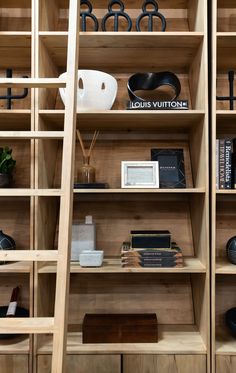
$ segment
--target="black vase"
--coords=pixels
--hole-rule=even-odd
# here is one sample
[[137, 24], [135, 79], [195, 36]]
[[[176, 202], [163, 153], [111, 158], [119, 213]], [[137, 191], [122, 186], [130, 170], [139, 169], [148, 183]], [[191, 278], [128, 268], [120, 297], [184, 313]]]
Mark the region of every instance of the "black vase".
[[[0, 231], [0, 250], [15, 250], [16, 246], [15, 241], [9, 236], [3, 233], [3, 231]], [[5, 262], [0, 261], [0, 265], [5, 264], [7, 263]]]
[[5, 188], [10, 187], [12, 179], [12, 175], [10, 174], [6, 174], [0, 173], [0, 188]]
[[230, 239], [227, 243], [226, 248], [226, 250], [227, 256], [229, 260], [232, 264], [236, 264], [236, 236], [235, 236], [231, 238]]

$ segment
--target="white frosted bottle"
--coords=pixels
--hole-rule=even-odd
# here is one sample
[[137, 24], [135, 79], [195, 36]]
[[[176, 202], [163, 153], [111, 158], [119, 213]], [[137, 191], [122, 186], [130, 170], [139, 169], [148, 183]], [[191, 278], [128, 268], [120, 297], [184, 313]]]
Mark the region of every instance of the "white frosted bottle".
[[71, 256], [71, 261], [79, 261], [79, 257], [82, 252], [86, 250], [95, 250], [96, 248], [96, 227], [94, 223], [93, 224], [93, 220], [92, 216], [86, 216], [85, 221], [85, 223], [80, 223], [72, 226], [72, 235]]

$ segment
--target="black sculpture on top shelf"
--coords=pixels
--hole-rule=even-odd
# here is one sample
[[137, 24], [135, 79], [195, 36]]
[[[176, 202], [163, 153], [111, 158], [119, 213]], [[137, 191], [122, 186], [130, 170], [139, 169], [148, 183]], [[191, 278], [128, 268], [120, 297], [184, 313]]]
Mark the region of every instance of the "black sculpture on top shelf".
[[[12, 95], [12, 90], [11, 88], [7, 88], [7, 94], [3, 96], [0, 96], [0, 99], [5, 100], [7, 100], [7, 109], [11, 109], [12, 107], [12, 100], [22, 99], [26, 97], [27, 97], [28, 93], [28, 89], [26, 88], [24, 88], [23, 93], [20, 95]], [[8, 68], [7, 70], [6, 68], [6, 78], [12, 78], [12, 69]], [[28, 76], [23, 76], [23, 78], [28, 78]]]
[[[161, 21], [162, 26], [161, 31], [165, 31], [166, 29], [166, 20], [164, 16], [160, 13], [159, 14], [159, 10], [157, 2], [154, 0], [145, 0], [145, 1], [142, 6], [142, 11], [143, 11], [139, 16], [136, 21], [136, 27], [137, 31], [144, 31], [142, 30], [141, 29], [141, 23], [142, 19], [147, 17], [148, 19], [148, 31], [153, 31], [153, 18], [158, 17]], [[150, 10], [147, 9], [148, 5], [152, 5], [154, 9]]]
[[230, 103], [230, 110], [234, 110], [234, 102], [236, 99], [236, 97], [234, 95], [234, 77], [235, 73], [234, 71], [230, 71], [228, 72], [229, 88], [229, 96], [216, 96], [217, 100], [222, 101], [229, 101]]
[[[126, 31], [130, 31], [132, 28], [132, 21], [129, 15], [126, 13], [124, 11], [125, 8], [123, 2], [120, 0], [111, 0], [108, 6], [108, 13], [103, 17], [102, 22], [102, 31], [107, 31], [106, 28], [106, 24], [109, 18], [114, 18], [114, 31], [119, 31], [119, 18], [124, 18], [126, 19], [128, 24], [127, 27]], [[119, 5], [121, 9], [117, 10], [113, 10], [113, 6], [115, 5]]]
[[87, 10], [81, 10], [80, 14], [81, 18], [81, 27], [82, 31], [86, 32], [87, 30], [87, 18], [89, 18], [93, 20], [94, 24], [94, 31], [98, 31], [99, 26], [98, 21], [95, 15], [93, 14], [92, 13], [93, 8], [92, 5], [89, 0], [81, 0], [80, 5], [87, 5]]

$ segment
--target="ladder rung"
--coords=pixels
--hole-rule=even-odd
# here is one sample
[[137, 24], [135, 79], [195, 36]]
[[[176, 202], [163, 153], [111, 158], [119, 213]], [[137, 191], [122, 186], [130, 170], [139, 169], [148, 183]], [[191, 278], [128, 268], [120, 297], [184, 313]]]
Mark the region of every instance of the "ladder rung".
[[0, 78], [0, 84], [1, 88], [5, 87], [12, 88], [55, 88], [66, 87], [66, 81], [56, 78]]
[[32, 333], [39, 334], [54, 333], [54, 319], [53, 317], [49, 317], [23, 318], [15, 318], [9, 317], [11, 318], [0, 318], [0, 333], [3, 334], [34, 334]]
[[48, 196], [51, 197], [58, 197], [62, 196], [62, 192], [61, 189], [30, 189], [12, 188], [0, 188], [0, 197], [32, 197]]
[[0, 131], [0, 138], [9, 139], [11, 138], [18, 139], [60, 139], [64, 137], [64, 131]]
[[8, 251], [4, 250], [0, 251], [0, 261], [7, 261], [5, 262], [12, 261], [57, 261], [58, 259], [58, 251], [56, 250], [10, 250]]

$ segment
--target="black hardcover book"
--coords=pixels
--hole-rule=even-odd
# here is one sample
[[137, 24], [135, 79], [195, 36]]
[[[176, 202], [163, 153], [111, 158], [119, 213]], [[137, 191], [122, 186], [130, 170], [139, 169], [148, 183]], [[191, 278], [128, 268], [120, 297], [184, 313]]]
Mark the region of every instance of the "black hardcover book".
[[186, 188], [185, 170], [184, 163], [184, 156], [183, 149], [151, 149], [151, 161], [159, 161], [159, 176], [160, 188]]
[[136, 100], [132, 101], [129, 101], [127, 105], [127, 110], [188, 110], [189, 108], [188, 101], [186, 100], [165, 101], [147, 101]]
[[131, 231], [131, 245], [132, 249], [147, 249], [170, 248], [171, 246], [171, 235], [169, 231], [153, 231], [147, 230], [149, 231]]
[[235, 189], [236, 189], [236, 139], [233, 139], [233, 145], [232, 162], [232, 188]]
[[225, 142], [225, 189], [231, 189], [232, 187], [232, 140], [230, 140], [226, 139]]

